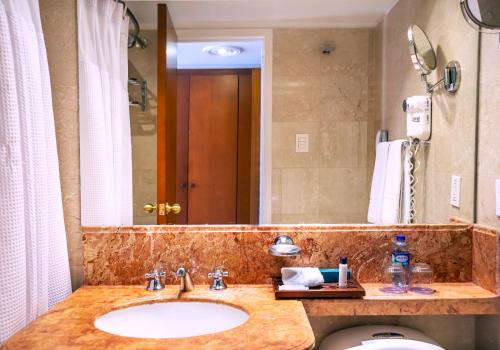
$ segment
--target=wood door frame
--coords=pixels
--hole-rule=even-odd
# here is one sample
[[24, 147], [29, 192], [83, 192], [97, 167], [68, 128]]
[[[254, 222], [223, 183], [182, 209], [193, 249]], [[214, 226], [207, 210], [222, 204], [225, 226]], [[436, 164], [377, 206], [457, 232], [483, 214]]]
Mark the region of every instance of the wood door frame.
[[[186, 123], [189, 118], [189, 101], [190, 77], [200, 75], [236, 75], [238, 79], [238, 100], [237, 153], [237, 173], [236, 224], [258, 224], [259, 203], [260, 161], [260, 102], [261, 98], [260, 93], [260, 69], [182, 69], [177, 71], [179, 77], [178, 82], [179, 93], [178, 106], [178, 134], [179, 142], [184, 144], [189, 136]], [[189, 149], [185, 150], [182, 144], [178, 154], [177, 163], [186, 165], [186, 169], [177, 169], [177, 179], [178, 199], [183, 199], [185, 208], [187, 201], [187, 188], [180, 189], [180, 179], [187, 178], [187, 163], [184, 158], [189, 157]], [[188, 218], [181, 215], [179, 223], [187, 224]]]
[[261, 128], [260, 153], [261, 155], [259, 203], [259, 224], [271, 224], [272, 182], [272, 101], [273, 61], [273, 29], [180, 29], [176, 31], [177, 33], [179, 42], [199, 42], [249, 40], [260, 40], [263, 44], [263, 54], [261, 80]]

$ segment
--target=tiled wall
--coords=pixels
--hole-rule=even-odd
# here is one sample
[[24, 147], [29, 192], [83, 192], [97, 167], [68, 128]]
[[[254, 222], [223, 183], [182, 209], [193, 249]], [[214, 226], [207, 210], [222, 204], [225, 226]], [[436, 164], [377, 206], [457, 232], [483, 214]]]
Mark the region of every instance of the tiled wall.
[[[372, 31], [367, 29], [274, 29], [273, 74], [272, 216], [272, 223], [296, 223], [323, 222], [327, 223], [366, 222], [368, 203], [369, 169], [368, 154], [373, 144], [368, 138], [368, 122], [370, 118], [368, 88], [371, 70]], [[309, 153], [295, 153], [295, 134], [309, 134]], [[324, 44], [335, 45], [335, 51], [328, 55], [322, 54], [320, 47]]]
[[79, 142], [78, 95], [78, 77], [76, 4], [76, 0], [40, 0], [40, 10], [50, 70], [53, 103], [62, 191], [65, 223], [67, 237], [72, 283], [74, 289], [78, 288], [83, 282], [82, 250], [82, 243], [80, 221], [80, 185]]
[[478, 183], [478, 222], [487, 225], [495, 226], [500, 228], [500, 217], [495, 214], [495, 180], [500, 179], [500, 64], [500, 45], [498, 35], [493, 35], [483, 34], [481, 42], [480, 77], [479, 96], [479, 138], [478, 142], [479, 152]]
[[[141, 30], [141, 36], [148, 41], [147, 47], [142, 49], [136, 47], [129, 49], [129, 76], [141, 80], [146, 80], [148, 89], [146, 109], [143, 113], [139, 107], [130, 108], [132, 139], [133, 188], [133, 224], [156, 224], [156, 213], [148, 214], [142, 209], [145, 203], [156, 203], [156, 190], [157, 162], [156, 153], [157, 147], [156, 143], [157, 87], [157, 30]], [[140, 88], [130, 86], [129, 90], [134, 100], [140, 100]]]
[[[500, 138], [499, 134], [500, 126], [500, 65], [498, 64], [500, 55], [500, 44], [497, 35], [491, 35], [483, 34], [481, 38], [479, 87], [479, 105], [478, 172], [477, 215], [478, 222], [500, 228], [500, 217], [496, 216], [495, 189], [495, 181], [500, 178]], [[476, 322], [477, 338], [481, 340], [480, 349], [500, 349], [500, 316], [484, 316]], [[496, 269], [497, 292], [500, 292], [500, 252], [497, 251], [496, 265], [491, 265], [492, 261], [488, 261], [491, 268]], [[483, 245], [484, 253], [491, 252], [491, 245]], [[497, 243], [500, 239], [497, 231]], [[496, 338], [490, 335], [496, 333]]]
[[[410, 61], [407, 39], [407, 27], [412, 24], [417, 24], [427, 33], [437, 53], [438, 65], [436, 70], [430, 77], [434, 83], [442, 77], [444, 67], [448, 61], [459, 60], [463, 71], [460, 89], [455, 95], [448, 95], [442, 89], [433, 94], [433, 120], [431, 145], [424, 146], [420, 153], [421, 168], [417, 173], [420, 180], [420, 185], [417, 191], [417, 217], [420, 222], [445, 222], [451, 217], [459, 217], [469, 220], [473, 218], [474, 191], [473, 187], [474, 171], [475, 130], [478, 34], [468, 26], [462, 15], [458, 1], [452, 0], [400, 0], [384, 19], [377, 29], [375, 34], [377, 51], [375, 57], [376, 73], [380, 80], [378, 85], [374, 85], [376, 94], [380, 94], [380, 102], [376, 102], [376, 119], [381, 127], [388, 129], [390, 139], [406, 138], [406, 119], [401, 107], [403, 98], [414, 95], [425, 95], [425, 87]], [[452, 175], [462, 176], [461, 199], [461, 209], [453, 208], [450, 204], [450, 188]]]

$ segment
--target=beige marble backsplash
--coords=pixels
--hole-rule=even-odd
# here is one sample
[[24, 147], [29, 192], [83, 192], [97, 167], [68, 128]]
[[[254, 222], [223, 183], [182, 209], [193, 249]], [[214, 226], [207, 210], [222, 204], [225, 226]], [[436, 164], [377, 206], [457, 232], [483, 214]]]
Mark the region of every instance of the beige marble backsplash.
[[[420, 185], [417, 195], [417, 217], [420, 222], [444, 222], [450, 217], [459, 217], [469, 220], [473, 218], [474, 188], [474, 154], [476, 98], [478, 34], [468, 26], [462, 15], [458, 2], [454, 0], [400, 0], [390, 12], [376, 30], [377, 46], [382, 48], [376, 54], [376, 67], [381, 70], [381, 80], [377, 89], [381, 90], [381, 102], [376, 111], [376, 119], [380, 121], [380, 126], [389, 130], [389, 139], [406, 138], [406, 117], [401, 107], [404, 97], [416, 95], [425, 95], [425, 87], [410, 61], [407, 39], [407, 28], [412, 24], [417, 24], [426, 32], [437, 53], [437, 69], [429, 76], [434, 83], [442, 77], [444, 67], [450, 60], [459, 60], [463, 71], [460, 89], [455, 95], [449, 95], [441, 89], [433, 94], [433, 112], [431, 144], [423, 147], [419, 156], [421, 167], [417, 174], [420, 179]], [[461, 205], [460, 209], [450, 206], [451, 175], [462, 176]]]
[[[373, 167], [368, 161], [373, 143], [368, 139], [369, 103], [369, 82], [371, 70], [372, 31], [368, 29], [275, 29], [274, 34], [273, 63], [273, 92], [272, 199], [272, 223], [300, 223], [323, 222], [327, 223], [366, 222], [368, 203], [369, 168]], [[309, 153], [299, 153], [295, 151], [295, 134], [309, 134]], [[335, 45], [335, 50], [329, 55], [323, 55], [320, 48], [324, 44]]]

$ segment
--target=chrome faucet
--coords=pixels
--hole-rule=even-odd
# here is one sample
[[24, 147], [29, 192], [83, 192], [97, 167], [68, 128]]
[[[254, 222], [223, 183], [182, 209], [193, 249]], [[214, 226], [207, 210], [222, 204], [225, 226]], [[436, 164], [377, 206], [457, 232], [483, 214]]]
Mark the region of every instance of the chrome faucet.
[[223, 278], [229, 276], [228, 272], [224, 271], [222, 267], [215, 267], [213, 271], [208, 274], [208, 278], [212, 278], [213, 279], [212, 283], [210, 287], [210, 290], [223, 290], [227, 288], [227, 286]]
[[191, 291], [194, 289], [194, 285], [192, 281], [191, 277], [189, 273], [184, 267], [179, 267], [176, 273], [176, 277], [180, 277], [181, 281], [180, 282], [180, 292], [184, 292]]
[[145, 274], [145, 278], [148, 279], [148, 284], [146, 288], [149, 291], [156, 291], [161, 290], [165, 288], [161, 281], [161, 277], [165, 277], [165, 272], [161, 271], [161, 272], [156, 269], [153, 272]]

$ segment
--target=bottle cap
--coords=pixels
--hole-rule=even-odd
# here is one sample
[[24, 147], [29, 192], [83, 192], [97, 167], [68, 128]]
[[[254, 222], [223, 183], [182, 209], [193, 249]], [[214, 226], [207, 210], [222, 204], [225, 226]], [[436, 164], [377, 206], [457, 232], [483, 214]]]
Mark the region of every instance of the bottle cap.
[[340, 263], [343, 264], [347, 264], [347, 257], [343, 256], [341, 257], [340, 258]]
[[397, 241], [400, 242], [404, 242], [406, 239], [405, 235], [397, 235], [396, 238]]

